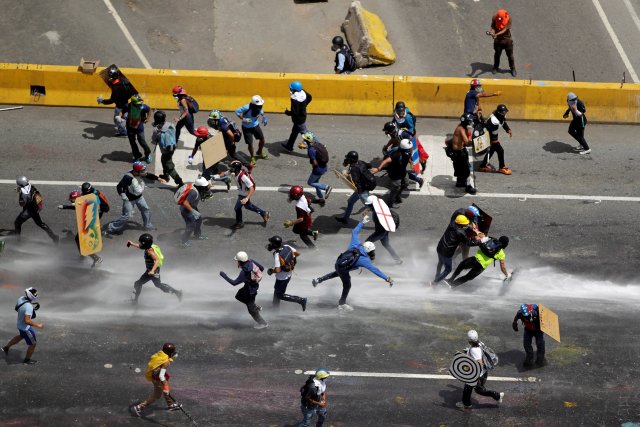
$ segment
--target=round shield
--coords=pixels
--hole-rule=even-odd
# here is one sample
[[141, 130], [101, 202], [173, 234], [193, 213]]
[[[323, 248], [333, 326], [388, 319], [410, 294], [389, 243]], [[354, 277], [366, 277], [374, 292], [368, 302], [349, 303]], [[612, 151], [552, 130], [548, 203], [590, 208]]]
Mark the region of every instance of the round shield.
[[454, 356], [449, 368], [450, 374], [455, 378], [469, 385], [475, 385], [480, 377], [482, 369], [480, 363], [464, 353], [459, 353]]

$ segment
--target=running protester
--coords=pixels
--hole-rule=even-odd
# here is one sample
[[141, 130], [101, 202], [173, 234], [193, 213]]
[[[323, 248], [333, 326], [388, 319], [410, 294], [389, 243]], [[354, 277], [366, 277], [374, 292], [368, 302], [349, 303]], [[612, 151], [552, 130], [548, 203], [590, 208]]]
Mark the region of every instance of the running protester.
[[28, 347], [23, 363], [29, 365], [34, 365], [37, 361], [31, 358], [35, 350], [37, 342], [34, 327], [42, 329], [44, 324], [32, 321], [36, 318], [36, 311], [41, 307], [36, 301], [38, 297], [38, 292], [34, 287], [30, 287], [25, 290], [25, 295], [20, 297], [15, 305], [15, 309], [18, 313], [17, 318], [17, 328], [20, 334], [13, 337], [6, 345], [1, 348], [7, 357], [10, 348], [24, 339]]

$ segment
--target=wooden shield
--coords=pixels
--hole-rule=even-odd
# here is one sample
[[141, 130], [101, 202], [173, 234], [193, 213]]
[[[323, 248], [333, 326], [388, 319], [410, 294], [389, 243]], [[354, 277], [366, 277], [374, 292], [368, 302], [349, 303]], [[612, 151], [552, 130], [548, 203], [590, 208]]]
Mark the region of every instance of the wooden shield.
[[210, 167], [227, 157], [227, 152], [224, 144], [224, 140], [223, 136], [221, 132], [216, 132], [216, 134], [201, 144], [200, 148], [202, 152], [203, 160], [205, 167], [206, 168]]
[[561, 342], [560, 338], [560, 334], [559, 319], [558, 315], [549, 309], [542, 305], [538, 303], [540, 322], [541, 330], [546, 334], [555, 340]]
[[473, 139], [474, 149], [475, 153], [479, 153], [485, 150], [490, 147], [490, 141], [489, 134], [490, 133], [486, 132], [481, 135]]
[[75, 199], [75, 206], [78, 234], [80, 251], [81, 255], [86, 256], [96, 253], [101, 252], [102, 248], [102, 240], [99, 216], [99, 203], [98, 196], [94, 194], [89, 194]]
[[343, 182], [347, 184], [351, 189], [355, 191], [356, 187], [351, 178], [349, 175], [345, 174], [340, 171], [336, 169], [333, 169], [336, 176], [338, 178]]

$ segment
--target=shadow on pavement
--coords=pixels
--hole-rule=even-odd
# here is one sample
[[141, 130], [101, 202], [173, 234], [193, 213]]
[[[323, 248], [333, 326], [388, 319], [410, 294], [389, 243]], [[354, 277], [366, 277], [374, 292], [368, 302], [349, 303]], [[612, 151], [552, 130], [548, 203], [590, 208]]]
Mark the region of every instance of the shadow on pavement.
[[83, 138], [92, 140], [96, 140], [100, 139], [104, 137], [114, 137], [115, 131], [113, 123], [96, 122], [96, 121], [83, 120], [79, 123], [86, 123], [91, 125], [95, 125], [95, 127], [88, 127], [84, 129]]
[[107, 161], [118, 162], [133, 163], [133, 157], [130, 152], [117, 150], [107, 154], [103, 154], [98, 161], [102, 163], [107, 163]]
[[573, 148], [570, 144], [563, 142], [555, 140], [546, 143], [543, 147], [545, 151], [556, 154], [565, 153], [573, 153], [575, 152]]
[[479, 62], [475, 62], [470, 64], [471, 68], [471, 72], [466, 76], [473, 77], [477, 77], [483, 74], [491, 72], [493, 68], [493, 65], [491, 64]]

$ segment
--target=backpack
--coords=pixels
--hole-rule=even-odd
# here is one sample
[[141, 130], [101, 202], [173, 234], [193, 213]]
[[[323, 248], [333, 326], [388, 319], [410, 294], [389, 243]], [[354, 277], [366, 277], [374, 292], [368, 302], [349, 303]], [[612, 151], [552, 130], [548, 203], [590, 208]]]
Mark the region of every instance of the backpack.
[[341, 270], [343, 271], [351, 269], [355, 264], [358, 260], [360, 258], [361, 254], [358, 248], [354, 248], [346, 251], [340, 254], [336, 262], [335, 266], [337, 270]]
[[278, 253], [280, 263], [280, 267], [282, 271], [289, 272], [293, 271], [297, 262], [293, 249], [289, 246], [285, 244]]
[[318, 401], [320, 398], [316, 393], [315, 387], [313, 379], [314, 379], [314, 375], [310, 375], [303, 385], [300, 389], [301, 399], [301, 403], [306, 406], [308, 406], [310, 402], [309, 401], [310, 399]]
[[158, 266], [161, 267], [163, 266], [164, 262], [164, 256], [160, 248], [157, 244], [152, 244], [151, 247], [155, 253], [158, 258]]
[[493, 370], [499, 363], [499, 359], [497, 355], [494, 350], [487, 346], [482, 342], [481, 347], [483, 354], [483, 359], [485, 367], [489, 370]]
[[30, 302], [33, 306], [33, 312], [30, 318], [34, 320], [37, 316], [37, 311], [40, 307], [39, 303], [35, 302], [32, 302], [28, 300], [26, 301], [21, 302], [23, 303], [17, 304], [15, 306], [15, 311], [18, 312], [20, 308], [24, 305]]
[[444, 148], [446, 156], [452, 159], [453, 159], [453, 154], [454, 154], [452, 146], [453, 142], [453, 137], [450, 137], [445, 139], [445, 146]]
[[107, 213], [110, 209], [110, 205], [108, 200], [106, 196], [102, 193], [96, 190], [96, 192], [100, 202], [100, 209], [103, 213]]
[[233, 137], [234, 142], [238, 142], [240, 141], [242, 137], [242, 133], [241, 132], [238, 128], [235, 122], [229, 121], [229, 128], [232, 132], [234, 136]]
[[43, 207], [43, 198], [40, 192], [33, 186], [32, 185], [31, 192], [31, 199], [38, 211], [41, 211]]
[[259, 283], [261, 280], [263, 276], [262, 269], [261, 271], [258, 265], [253, 262], [252, 263], [252, 268], [250, 278], [252, 282]]
[[191, 96], [186, 94], [185, 99], [186, 99], [189, 113], [194, 114], [199, 112], [199, 105], [197, 101]]
[[363, 163], [357, 163], [360, 170], [360, 185], [364, 191], [371, 191], [375, 189], [377, 184], [375, 176], [371, 173], [368, 167]]
[[498, 239], [490, 238], [488, 241], [480, 244], [480, 249], [487, 257], [494, 258], [497, 253], [502, 249], [502, 245]]
[[180, 187], [178, 189], [174, 195], [174, 199], [175, 201], [178, 205], [182, 205], [186, 199], [189, 193], [193, 187], [193, 183], [188, 182], [190, 183], [185, 183]]
[[357, 68], [357, 64], [354, 56], [350, 48], [346, 45], [344, 45], [344, 48], [343, 53], [345, 57], [345, 62], [344, 67], [346, 71], [354, 72]]
[[329, 160], [329, 156], [328, 151], [325, 145], [319, 142], [315, 142], [314, 147], [316, 151], [316, 160], [320, 166], [325, 166], [327, 165]]
[[169, 150], [176, 145], [176, 131], [174, 126], [168, 126], [166, 131], [161, 129], [157, 129], [160, 134], [159, 141], [159, 145], [162, 150]]

